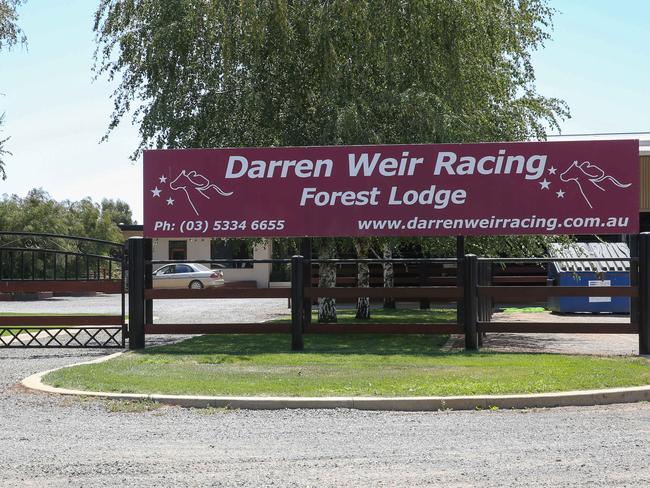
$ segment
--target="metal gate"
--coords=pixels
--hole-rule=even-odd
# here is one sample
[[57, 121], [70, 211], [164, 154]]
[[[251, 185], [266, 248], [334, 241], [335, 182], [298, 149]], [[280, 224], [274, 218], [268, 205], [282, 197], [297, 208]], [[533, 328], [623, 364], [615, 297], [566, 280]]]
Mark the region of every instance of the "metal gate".
[[33, 299], [70, 295], [121, 294], [121, 300], [113, 315], [95, 314], [91, 309], [86, 313], [11, 315], [3, 312], [0, 304], [0, 347], [124, 348], [127, 333], [125, 315], [125, 280], [126, 258], [123, 244], [102, 240], [53, 234], [1, 231], [0, 236], [0, 300]]

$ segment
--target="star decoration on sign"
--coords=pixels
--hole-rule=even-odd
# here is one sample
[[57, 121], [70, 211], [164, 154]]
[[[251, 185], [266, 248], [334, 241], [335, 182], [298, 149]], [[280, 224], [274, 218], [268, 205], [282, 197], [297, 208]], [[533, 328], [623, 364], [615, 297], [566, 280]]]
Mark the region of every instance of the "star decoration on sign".
[[167, 204], [167, 205], [172, 206], [174, 205], [174, 200], [170, 197], [166, 200]]
[[161, 190], [156, 186], [153, 190], [149, 190], [152, 192], [154, 198], [155, 197], [160, 197]]
[[166, 183], [167, 179], [168, 178], [163, 175], [159, 177], [159, 180], [161, 184], [164, 183]]
[[550, 199], [550, 194], [554, 194], [555, 198], [560, 199], [565, 199], [567, 192], [570, 188], [567, 188], [566, 184], [559, 175], [563, 172], [561, 164], [559, 170], [556, 164], [547, 167], [539, 174], [537, 176], [535, 183], [539, 184], [538, 191], [548, 191]]

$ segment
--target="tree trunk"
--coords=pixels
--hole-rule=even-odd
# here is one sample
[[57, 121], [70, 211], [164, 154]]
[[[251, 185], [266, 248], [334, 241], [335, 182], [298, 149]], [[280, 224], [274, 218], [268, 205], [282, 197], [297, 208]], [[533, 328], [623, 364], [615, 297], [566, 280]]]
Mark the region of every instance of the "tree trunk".
[[[337, 323], [336, 306], [336, 302], [334, 298], [319, 298], [318, 319], [318, 323]], [[336, 286], [336, 265], [329, 263], [321, 263], [319, 266], [319, 287], [326, 288], [331, 288]], [[323, 259], [331, 259], [335, 257], [335, 243], [332, 239], [324, 240], [319, 250], [319, 257]]]
[[[358, 275], [357, 284], [358, 288], [367, 288], [370, 286], [369, 279], [370, 275], [369, 271], [369, 267], [367, 263], [358, 263]], [[368, 297], [358, 297], [357, 306], [356, 319], [370, 319], [370, 301]], [[353, 240], [358, 259], [367, 259], [370, 245], [369, 239], [358, 238]]]
[[[383, 262], [383, 279], [385, 288], [394, 288], [394, 267], [392, 262]], [[387, 243], [383, 245], [383, 259], [392, 259], [393, 255], [393, 250], [390, 244]], [[391, 297], [392, 298], [385, 298], [383, 305], [384, 309], [396, 309], [396, 304], [395, 299]]]

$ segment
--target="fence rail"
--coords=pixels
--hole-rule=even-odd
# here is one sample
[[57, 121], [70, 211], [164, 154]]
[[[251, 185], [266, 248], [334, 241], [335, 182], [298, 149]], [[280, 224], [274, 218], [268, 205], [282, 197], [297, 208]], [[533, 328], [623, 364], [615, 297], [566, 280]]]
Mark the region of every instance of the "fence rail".
[[409, 298], [414, 299], [428, 298], [435, 299], [439, 301], [455, 301], [462, 297], [462, 290], [457, 287], [432, 287], [425, 286], [421, 287], [404, 287], [382, 288], [334, 288], [310, 287], [304, 289], [304, 295], [308, 298], [317, 298], [322, 297], [346, 299], [357, 298], [386, 298], [405, 299]]
[[0, 326], [72, 326], [95, 325], [122, 325], [122, 315], [13, 315], [11, 316], [0, 316]]
[[638, 334], [639, 330], [638, 326], [627, 323], [619, 323], [593, 322], [587, 323], [575, 322], [571, 323], [563, 322], [559, 323], [537, 322], [513, 322], [509, 323], [499, 322], [477, 322], [477, 327], [479, 332], [524, 333], [561, 333], [610, 334]]
[[638, 288], [634, 286], [587, 287], [583, 286], [547, 286], [543, 287], [537, 286], [477, 286], [479, 296], [489, 297], [495, 300], [522, 301], [541, 300], [553, 297], [578, 297], [582, 296], [603, 297], [638, 297]]
[[5, 281], [82, 281], [119, 280], [125, 261], [123, 244], [98, 239], [42, 233], [0, 231], [0, 280]]
[[290, 298], [290, 288], [266, 288], [262, 289], [246, 287], [247, 288], [217, 288], [206, 288], [197, 290], [185, 289], [145, 289], [144, 293], [145, 299], [149, 300], [154, 299], [197, 299], [220, 298], [225, 299], [248, 298], [256, 299], [259, 298]]
[[89, 281], [83, 280], [58, 281], [52, 280], [24, 281], [12, 281], [4, 280], [0, 282], [0, 293], [39, 293], [43, 292], [64, 293], [98, 292], [109, 294], [117, 294], [122, 292], [122, 280], [93, 280]]

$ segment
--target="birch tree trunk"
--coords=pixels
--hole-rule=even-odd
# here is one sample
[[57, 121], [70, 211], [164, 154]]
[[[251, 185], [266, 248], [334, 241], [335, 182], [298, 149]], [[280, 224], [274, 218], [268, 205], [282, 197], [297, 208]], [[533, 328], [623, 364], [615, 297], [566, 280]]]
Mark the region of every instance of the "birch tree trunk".
[[[383, 279], [385, 288], [394, 288], [394, 268], [392, 262], [383, 262]], [[392, 259], [393, 255], [393, 251], [392, 246], [388, 243], [383, 244], [383, 259]], [[396, 304], [395, 299], [391, 297], [392, 298], [385, 298], [383, 305], [384, 309], [396, 309]]]
[[[358, 263], [358, 271], [357, 286], [360, 288], [367, 288], [370, 286], [369, 279], [370, 275], [369, 271], [369, 267], [367, 263]], [[368, 297], [358, 297], [357, 306], [356, 319], [370, 319], [370, 301]], [[367, 259], [369, 251], [370, 243], [368, 239], [358, 238], [360, 239], [354, 239], [354, 245], [358, 259]]]
[[[337, 323], [336, 304], [336, 299], [321, 297], [318, 302], [319, 303], [318, 312], [318, 323]], [[331, 288], [336, 286], [336, 265], [329, 263], [320, 263], [319, 268], [319, 287], [326, 288]], [[336, 250], [335, 242], [331, 239], [327, 239], [322, 241], [319, 251], [319, 257], [323, 259], [331, 259], [335, 258]]]

